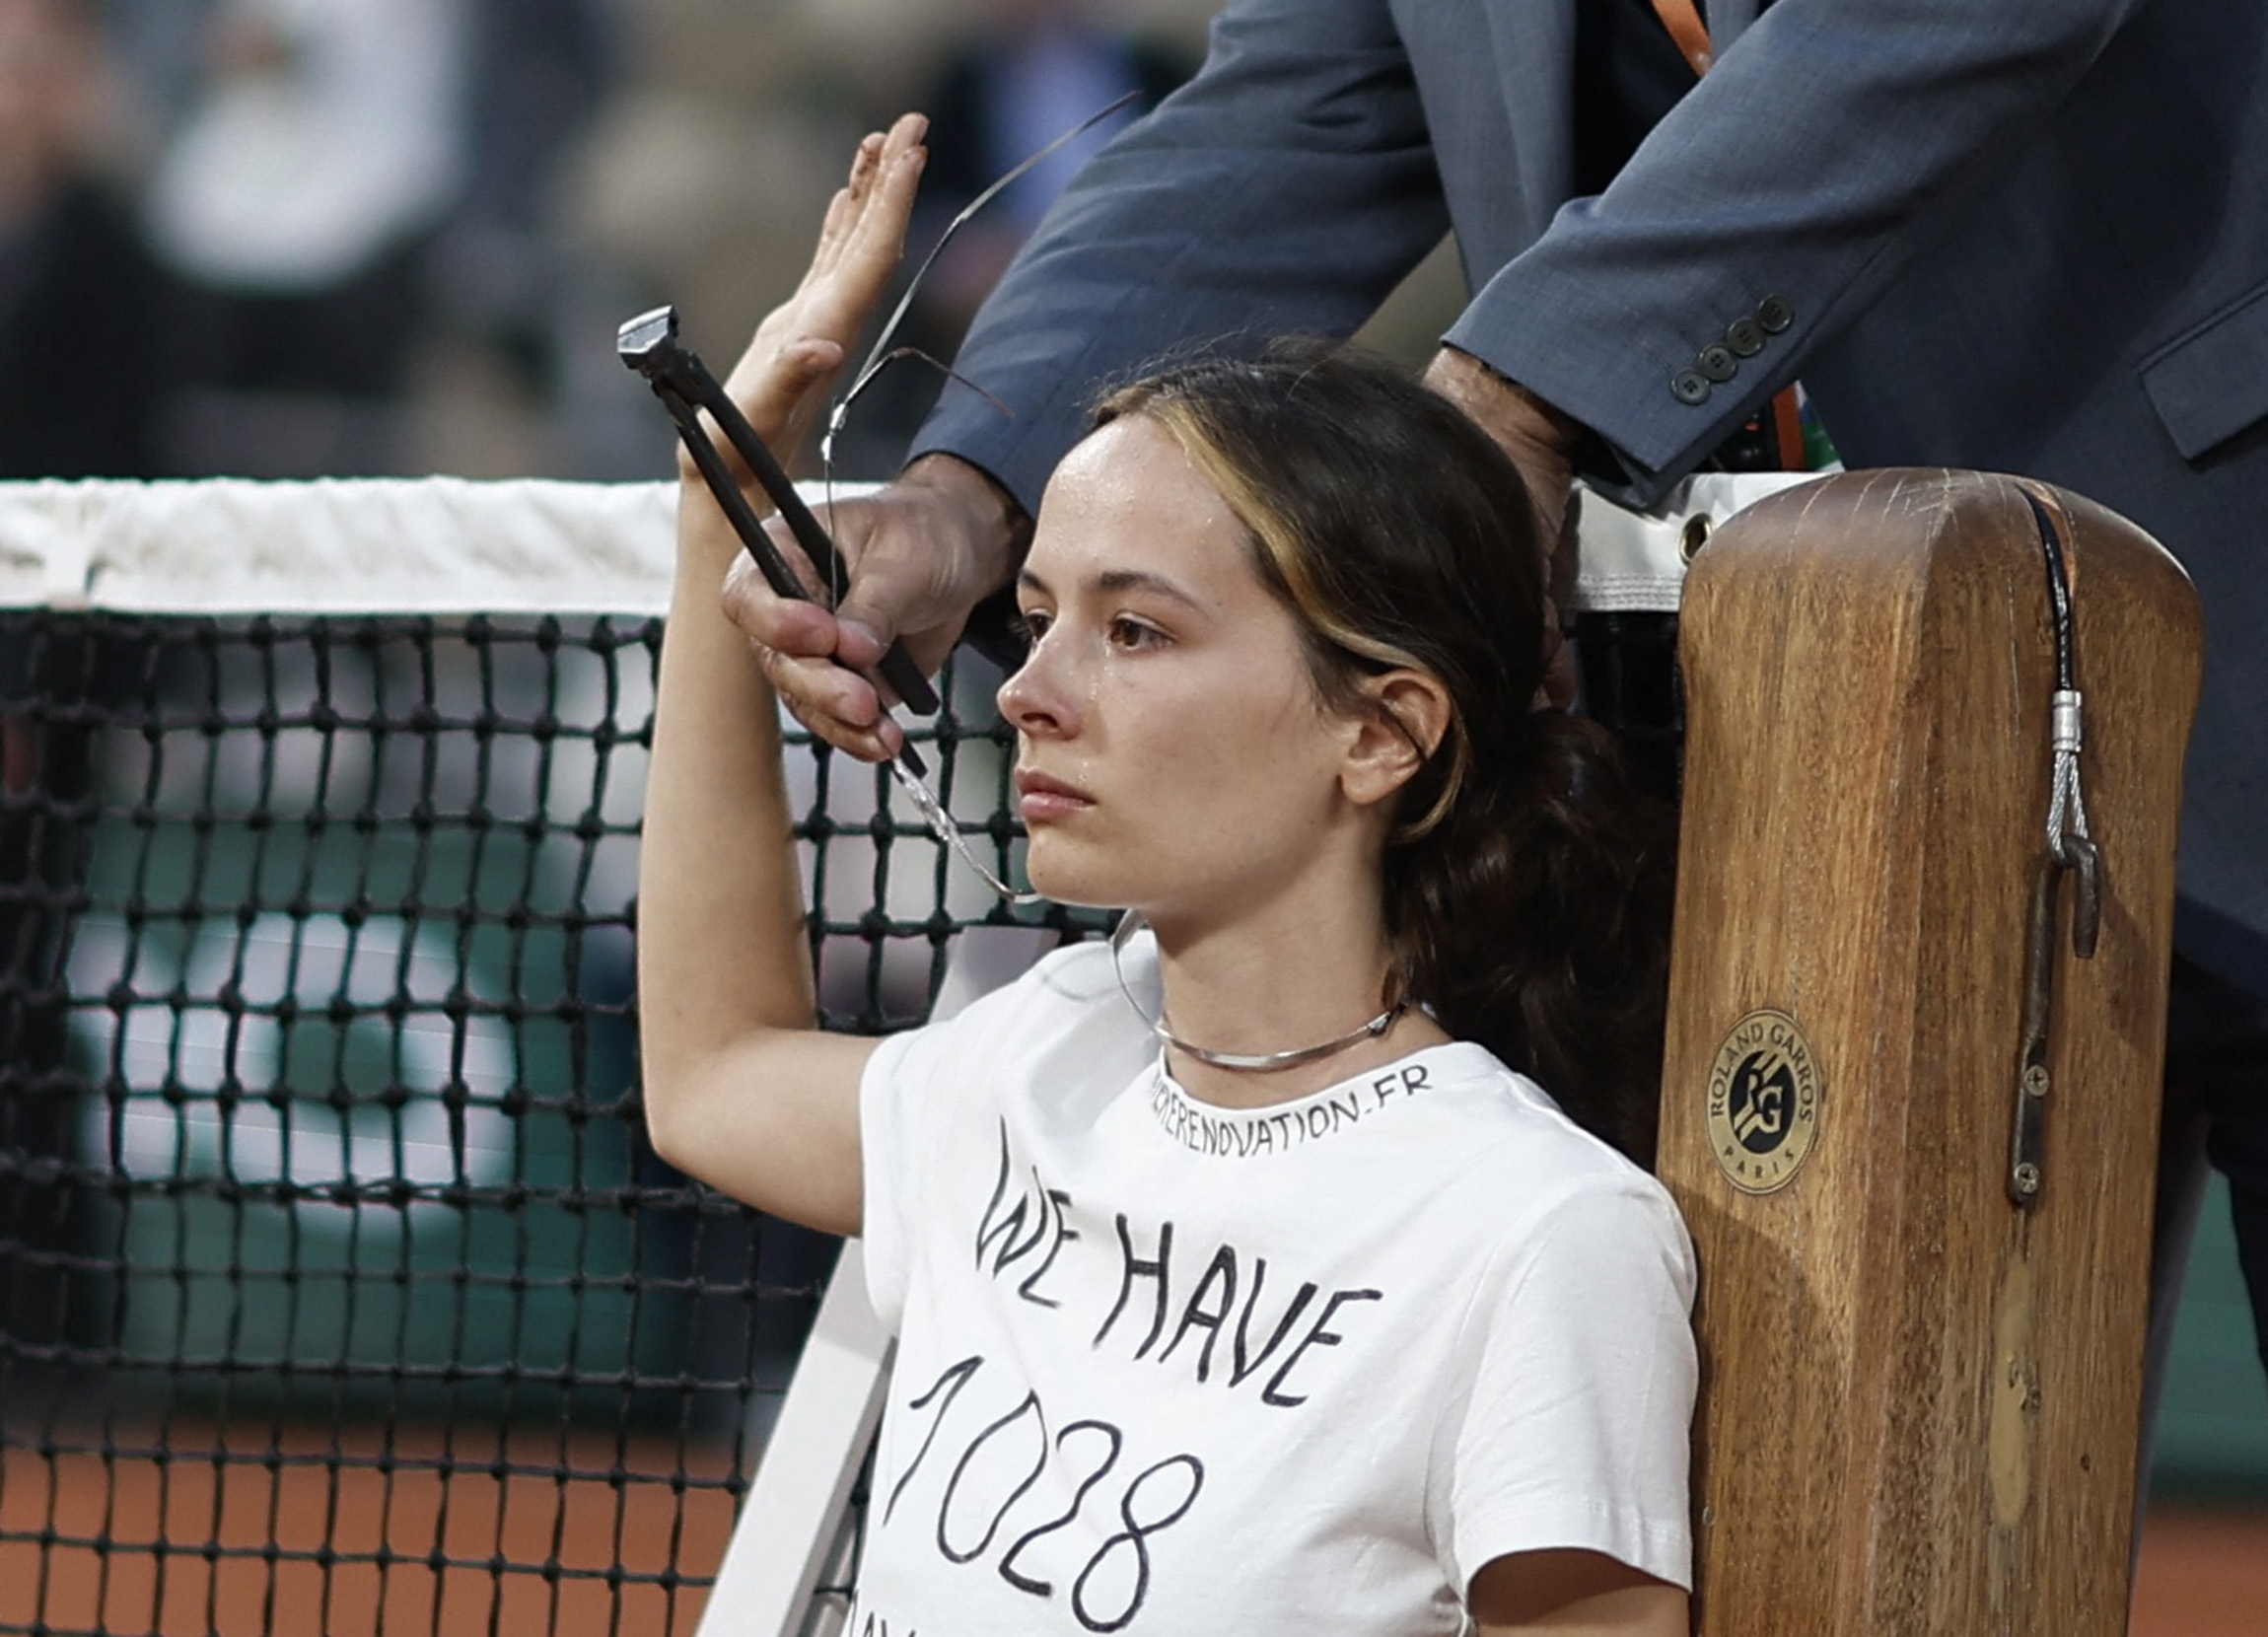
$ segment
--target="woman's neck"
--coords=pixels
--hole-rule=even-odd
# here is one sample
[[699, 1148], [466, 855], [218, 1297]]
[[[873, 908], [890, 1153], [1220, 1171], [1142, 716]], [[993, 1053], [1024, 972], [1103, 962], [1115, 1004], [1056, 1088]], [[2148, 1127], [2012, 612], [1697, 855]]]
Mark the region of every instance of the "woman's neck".
[[[1387, 942], [1379, 908], [1337, 894], [1294, 894], [1226, 922], [1164, 915], [1156, 925], [1166, 1018], [1176, 1037], [1212, 1051], [1258, 1055], [1304, 1048], [1349, 1034], [1402, 998], [1390, 985]], [[1291, 1101], [1448, 1038], [1428, 1015], [1411, 1006], [1375, 1036], [1358, 1036], [1342, 1050], [1274, 1071], [1228, 1069], [1168, 1046], [1168, 1064], [1177, 1082], [1196, 1099], [1226, 1107], [1256, 1107]]]

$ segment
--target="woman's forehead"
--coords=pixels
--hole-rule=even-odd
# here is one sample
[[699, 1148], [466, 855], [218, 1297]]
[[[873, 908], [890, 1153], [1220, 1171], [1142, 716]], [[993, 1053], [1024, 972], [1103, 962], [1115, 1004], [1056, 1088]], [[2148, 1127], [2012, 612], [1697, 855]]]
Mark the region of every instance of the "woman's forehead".
[[1035, 571], [1086, 575], [1126, 570], [1250, 572], [1244, 551], [1223, 549], [1241, 543], [1244, 530], [1230, 506], [1167, 428], [1139, 414], [1111, 421], [1076, 445], [1058, 466], [1042, 499], [1029, 559]]

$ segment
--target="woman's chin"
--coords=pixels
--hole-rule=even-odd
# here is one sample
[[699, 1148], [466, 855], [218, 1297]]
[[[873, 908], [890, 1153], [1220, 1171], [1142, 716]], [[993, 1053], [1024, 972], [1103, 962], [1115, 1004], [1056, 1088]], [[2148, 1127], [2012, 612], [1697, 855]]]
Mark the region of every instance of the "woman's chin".
[[1065, 870], [1046, 870], [1034, 868], [1027, 870], [1027, 878], [1032, 890], [1053, 903], [1074, 908], [1115, 908], [1123, 906], [1124, 899], [1090, 880], [1085, 873]]
[[1073, 908], [1116, 908], [1126, 906], [1137, 887], [1125, 871], [1108, 868], [1105, 861], [1059, 843], [1060, 839], [1035, 830], [1024, 861], [1026, 876], [1032, 889], [1051, 901]]

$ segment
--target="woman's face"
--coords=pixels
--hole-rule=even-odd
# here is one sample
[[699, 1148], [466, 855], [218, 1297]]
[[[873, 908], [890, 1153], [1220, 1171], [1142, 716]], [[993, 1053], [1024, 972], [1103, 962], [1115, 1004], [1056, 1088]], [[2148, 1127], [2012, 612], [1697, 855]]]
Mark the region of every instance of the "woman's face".
[[1161, 923], [1170, 916], [1236, 917], [1302, 879], [1355, 816], [1338, 785], [1355, 725], [1324, 710], [1311, 683], [1295, 617], [1256, 577], [1240, 524], [1168, 431], [1137, 414], [1108, 424], [1074, 449], [1049, 482], [1018, 596], [1034, 640], [1028, 663], [1001, 687], [1000, 708], [1020, 734], [1016, 786], [1030, 839], [1028, 868], [1033, 886], [1058, 901], [1139, 907]]

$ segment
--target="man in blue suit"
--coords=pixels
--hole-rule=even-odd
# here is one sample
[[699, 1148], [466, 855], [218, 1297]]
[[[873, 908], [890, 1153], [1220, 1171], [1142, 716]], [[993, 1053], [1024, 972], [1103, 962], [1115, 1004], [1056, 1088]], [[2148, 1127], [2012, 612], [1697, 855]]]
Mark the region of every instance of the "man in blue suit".
[[1646, 0], [1234, 0], [1198, 78], [1096, 159], [1058, 204], [982, 313], [956, 367], [1015, 411], [950, 388], [899, 479], [842, 528], [858, 569], [837, 616], [736, 592], [734, 606], [795, 709], [829, 738], [871, 756], [890, 743], [871, 690], [825, 659], [871, 664], [893, 633], [938, 662], [978, 596], [1002, 583], [1049, 470], [1081, 431], [1097, 388], [1192, 339], [1354, 329], [1409, 267], [1453, 228], [1471, 293], [1430, 375], [1498, 435], [1545, 496], [1564, 491], [1571, 461], [1615, 497], [1644, 506], [1706, 458], [1777, 389], [1800, 375], [1851, 464], [1947, 464], [2030, 473], [2091, 496], [2139, 522], [2180, 557], [2203, 596], [2209, 656], [2186, 791], [2170, 1086], [2177, 1105], [2210, 1114], [2213, 1158], [2231, 1177], [2256, 1317], [2268, 1308], [2268, 10], [2249, 0], [1710, 0], [1715, 66], [1680, 98], [1660, 89], [1666, 40]]

